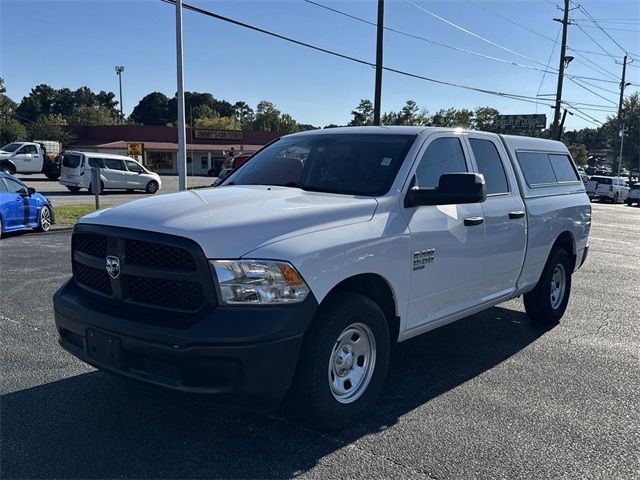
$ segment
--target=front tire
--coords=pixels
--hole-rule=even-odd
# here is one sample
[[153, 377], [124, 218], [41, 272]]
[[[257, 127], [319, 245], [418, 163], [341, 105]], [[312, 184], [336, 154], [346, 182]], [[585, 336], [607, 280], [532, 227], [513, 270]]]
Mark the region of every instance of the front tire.
[[384, 313], [376, 303], [363, 295], [347, 292], [338, 292], [326, 299], [319, 308], [312, 324], [305, 335], [294, 382], [289, 401], [297, 417], [314, 427], [324, 430], [335, 430], [345, 428], [355, 423], [367, 414], [381, 392], [387, 372], [390, 350], [389, 328]]
[[6, 173], [10, 175], [15, 175], [16, 171], [15, 167], [9, 163], [7, 163], [0, 166], [0, 171], [4, 173]]
[[145, 189], [146, 192], [150, 194], [154, 194], [158, 191], [159, 187], [159, 183], [153, 180], [147, 184], [147, 185]]
[[565, 313], [570, 295], [571, 286], [572, 263], [568, 253], [563, 248], [555, 247], [551, 253], [536, 287], [530, 292], [524, 295], [524, 304], [526, 312], [533, 322], [543, 324], [552, 325], [557, 323]]
[[41, 207], [38, 224], [38, 227], [35, 229], [40, 232], [45, 232], [49, 230], [52, 224], [52, 213], [50, 207], [45, 205]]
[[76, 186], [67, 186], [67, 188], [70, 192], [75, 193], [79, 192], [81, 188]]

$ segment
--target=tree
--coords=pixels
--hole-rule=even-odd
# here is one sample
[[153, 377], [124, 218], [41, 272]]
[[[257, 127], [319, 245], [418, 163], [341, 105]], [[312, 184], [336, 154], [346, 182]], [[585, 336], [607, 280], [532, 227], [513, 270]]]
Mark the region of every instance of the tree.
[[28, 96], [24, 97], [16, 109], [16, 114], [22, 119], [26, 121], [36, 121], [39, 116], [55, 113], [54, 109], [57, 97], [57, 91], [48, 85], [44, 84], [40, 84], [33, 88], [30, 92]]
[[487, 131], [491, 131], [493, 128], [493, 122], [495, 118], [499, 115], [499, 111], [496, 108], [488, 107], [477, 107], [474, 111], [471, 127], [476, 130]]
[[143, 97], [134, 109], [130, 116], [131, 120], [137, 123], [145, 125], [151, 125], [162, 126], [171, 121], [168, 115], [168, 104], [169, 100], [167, 96], [160, 92], [153, 92]]
[[242, 129], [249, 128], [255, 119], [255, 115], [253, 110], [246, 102], [242, 101], [237, 101], [233, 106], [235, 119]]
[[236, 122], [234, 118], [230, 116], [228, 117], [222, 117], [219, 116], [215, 117], [209, 117], [199, 118], [193, 121], [196, 128], [223, 130], [232, 130], [236, 129]]
[[298, 126], [296, 121], [291, 115], [287, 113], [282, 113], [279, 119], [278, 131], [284, 133], [292, 133], [298, 131]]
[[583, 144], [572, 144], [568, 145], [568, 149], [574, 161], [579, 165], [586, 165], [588, 158], [588, 152], [586, 146]]
[[113, 116], [111, 111], [107, 107], [100, 105], [96, 105], [94, 106], [83, 106], [75, 110], [69, 119], [70, 123], [74, 125], [110, 125], [114, 124], [117, 117]]
[[361, 99], [356, 109], [351, 112], [353, 117], [348, 125], [352, 126], [373, 125], [373, 117], [374, 109], [373, 105], [371, 101], [367, 99]]
[[280, 123], [280, 118], [281, 112], [277, 109], [273, 103], [264, 100], [259, 102], [256, 109], [255, 119], [253, 123], [253, 130], [279, 131]]
[[19, 121], [14, 118], [5, 117], [3, 120], [0, 120], [0, 147], [14, 141], [26, 141], [28, 137], [27, 129]]
[[[640, 92], [637, 92], [625, 98], [623, 102], [622, 114], [624, 126], [624, 140], [622, 156], [624, 165], [628, 167], [639, 168], [638, 161], [640, 150], [639, 144], [640, 138]], [[603, 134], [606, 139], [607, 147], [614, 151], [614, 157], [617, 159], [619, 155], [620, 142], [618, 116], [609, 116], [606, 121], [600, 128]], [[617, 160], [615, 164], [617, 167]]]
[[42, 115], [34, 122], [29, 125], [28, 130], [30, 139], [59, 141], [65, 145], [69, 144], [73, 138], [62, 126], [68, 125], [66, 121], [61, 115], [55, 114], [48, 115]]

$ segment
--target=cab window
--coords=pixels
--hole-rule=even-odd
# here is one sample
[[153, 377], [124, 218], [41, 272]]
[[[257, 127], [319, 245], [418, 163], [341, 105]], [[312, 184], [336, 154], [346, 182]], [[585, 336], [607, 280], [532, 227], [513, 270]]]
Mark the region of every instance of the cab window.
[[3, 180], [3, 178], [0, 178], [0, 193], [6, 193], [8, 191]]
[[18, 182], [9, 178], [5, 178], [5, 182], [9, 193], [28, 194], [27, 189], [25, 186]]
[[118, 159], [114, 159], [107, 158], [103, 159], [105, 167], [109, 169], [116, 170], [126, 171], [126, 169], [123, 161]]
[[126, 165], [128, 170], [135, 173], [142, 173], [145, 171], [144, 170], [137, 162], [125, 160]]
[[101, 158], [89, 158], [88, 161], [89, 167], [94, 168], [92, 167], [100, 168], [104, 168], [104, 160]]
[[417, 186], [421, 188], [433, 188], [437, 187], [441, 175], [448, 173], [456, 173], [468, 171], [461, 143], [459, 139], [454, 137], [442, 137], [434, 140], [430, 143], [423, 155], [416, 171]]
[[37, 153], [37, 149], [35, 145], [25, 145], [16, 153], [21, 154], [33, 154]]
[[485, 179], [487, 195], [503, 194], [509, 192], [509, 188], [503, 163], [496, 147], [492, 141], [481, 139], [471, 138], [469, 139], [479, 172], [484, 175]]

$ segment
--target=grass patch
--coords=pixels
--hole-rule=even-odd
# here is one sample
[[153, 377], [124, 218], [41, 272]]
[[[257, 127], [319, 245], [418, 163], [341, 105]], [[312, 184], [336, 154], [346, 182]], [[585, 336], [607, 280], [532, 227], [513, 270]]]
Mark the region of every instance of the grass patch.
[[72, 225], [76, 223], [79, 218], [91, 212], [95, 211], [95, 206], [90, 204], [82, 204], [80, 205], [66, 205], [54, 206], [54, 211], [56, 224], [63, 225]]

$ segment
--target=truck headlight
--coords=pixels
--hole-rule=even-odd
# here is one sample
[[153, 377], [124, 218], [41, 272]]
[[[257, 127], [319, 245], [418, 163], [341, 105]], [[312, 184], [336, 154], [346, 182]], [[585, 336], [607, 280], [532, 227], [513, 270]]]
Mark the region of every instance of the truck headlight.
[[293, 266], [286, 262], [276, 261], [250, 260], [211, 260], [210, 262], [214, 270], [221, 297], [220, 302], [226, 304], [275, 304], [298, 303], [304, 301], [309, 292], [309, 288]]

